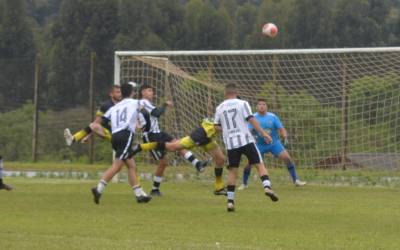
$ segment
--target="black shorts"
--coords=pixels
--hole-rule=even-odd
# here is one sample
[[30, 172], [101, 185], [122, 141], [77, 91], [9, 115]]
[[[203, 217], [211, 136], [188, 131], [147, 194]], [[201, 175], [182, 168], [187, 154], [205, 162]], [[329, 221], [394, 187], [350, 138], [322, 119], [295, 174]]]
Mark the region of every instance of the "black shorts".
[[[142, 137], [143, 141], [146, 142], [170, 142], [175, 139], [174, 138], [174, 137], [165, 132], [155, 133], [153, 133], [149, 132], [151, 133], [145, 133]], [[151, 149], [150, 153], [154, 159], [158, 161], [159, 160], [163, 158], [166, 154], [166, 150], [165, 149], [161, 150], [154, 150], [156, 149], [152, 150]]]
[[115, 157], [121, 160], [125, 160], [131, 158], [133, 154], [132, 151], [132, 146], [134, 139], [134, 133], [128, 130], [123, 130], [113, 134], [112, 135], [111, 143], [112, 141], [112, 147], [116, 154]]
[[247, 158], [250, 165], [257, 164], [262, 162], [262, 157], [260, 153], [255, 144], [256, 143], [250, 143], [246, 145], [238, 148], [227, 150], [228, 158], [228, 168], [235, 168], [239, 167], [241, 159], [242, 154], [246, 155]]
[[200, 127], [192, 131], [191, 135], [190, 133], [190, 138], [194, 141], [197, 146], [202, 146], [207, 144], [211, 141], [207, 136], [206, 132], [205, 132], [204, 128]]

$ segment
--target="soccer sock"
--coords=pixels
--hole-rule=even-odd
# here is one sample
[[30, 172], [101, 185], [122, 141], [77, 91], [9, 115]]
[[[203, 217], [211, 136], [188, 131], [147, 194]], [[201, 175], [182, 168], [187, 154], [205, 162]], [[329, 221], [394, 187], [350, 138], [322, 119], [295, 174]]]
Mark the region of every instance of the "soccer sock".
[[287, 168], [294, 183], [297, 179], [298, 179], [294, 163], [290, 162], [289, 162], [287, 166]]
[[[151, 142], [149, 143], [144, 143], [140, 144], [140, 151], [149, 151], [155, 149], [159, 147], [159, 143], [157, 142]], [[165, 146], [165, 143], [164, 144]]]
[[215, 176], [215, 190], [220, 190], [224, 188], [224, 183], [222, 179], [223, 168], [222, 167], [220, 168], [214, 168]]
[[152, 189], [154, 190], [158, 190], [162, 181], [162, 177], [158, 176], [154, 176], [153, 179], [153, 185]]
[[79, 131], [73, 135], [75, 141], [79, 141], [83, 139], [86, 136], [92, 131], [90, 127], [89, 126]]
[[269, 179], [269, 176], [268, 175], [264, 175], [260, 177], [260, 178], [262, 182], [262, 186], [263, 184], [264, 189], [267, 188], [271, 189], [269, 188], [271, 188], [271, 183]]
[[146, 195], [140, 185], [136, 185], [132, 187], [132, 189], [134, 192], [136, 197], [143, 196], [145, 196]]
[[248, 181], [251, 171], [251, 167], [250, 165], [246, 165], [243, 171], [243, 184], [247, 186], [248, 185]]
[[196, 167], [197, 164], [201, 162], [195, 157], [191, 151], [187, 151], [189, 152], [185, 153], [184, 157], [187, 161], [191, 162], [192, 165]]
[[98, 184], [97, 187], [97, 191], [100, 193], [102, 193], [106, 187], [107, 186], [107, 182], [105, 180], [101, 179]]
[[235, 189], [235, 185], [228, 185], [227, 188], [227, 195], [228, 203], [234, 203]]

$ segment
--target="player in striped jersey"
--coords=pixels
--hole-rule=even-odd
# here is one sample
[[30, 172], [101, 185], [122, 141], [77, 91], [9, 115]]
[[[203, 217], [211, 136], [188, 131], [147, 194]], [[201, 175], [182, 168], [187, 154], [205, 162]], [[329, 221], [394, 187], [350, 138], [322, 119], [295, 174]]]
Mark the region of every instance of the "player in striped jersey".
[[[201, 124], [201, 126], [193, 130], [189, 135], [177, 140], [170, 142], [156, 142], [144, 143], [137, 145], [135, 145], [134, 150], [135, 154], [141, 151], [147, 151], [155, 149], [159, 150], [178, 151], [184, 149], [192, 149], [196, 147], [200, 147], [206, 152], [211, 155], [214, 160], [216, 165], [214, 170], [215, 176], [215, 186], [214, 195], [226, 195], [225, 185], [222, 179], [223, 169], [225, 162], [225, 157], [223, 153], [215, 139], [217, 131], [212, 121], [207, 120], [209, 119], [204, 119]], [[204, 167], [200, 171], [204, 171]]]
[[96, 117], [94, 121], [84, 128], [72, 135], [72, 134], [69, 128], [64, 129], [64, 135], [67, 146], [71, 146], [75, 142], [80, 142], [78, 141], [85, 142], [91, 136], [93, 132], [102, 138], [107, 139], [105, 140], [111, 141], [111, 129], [110, 124], [103, 121], [102, 116], [121, 99], [121, 93], [120, 86], [114, 84], [109, 92], [110, 99], [101, 104], [99, 108], [96, 113]]
[[133, 157], [132, 146], [134, 138], [134, 134], [138, 117], [139, 104], [139, 100], [132, 99], [134, 93], [132, 85], [128, 84], [124, 84], [120, 86], [123, 100], [116, 104], [105, 113], [103, 117], [106, 121], [111, 122], [111, 126], [112, 140], [111, 138], [112, 147], [115, 152], [115, 158], [112, 165], [103, 175], [97, 186], [91, 189], [94, 198], [94, 202], [99, 205], [100, 198], [107, 184], [121, 169], [124, 164], [128, 167], [128, 179], [136, 197], [137, 202], [141, 203], [150, 201], [151, 197], [145, 193], [139, 184], [136, 174], [136, 166]]
[[265, 194], [270, 197], [273, 202], [278, 201], [278, 198], [271, 188], [271, 183], [260, 153], [257, 148], [253, 137], [248, 126], [249, 122], [254, 128], [264, 139], [266, 143], [270, 143], [272, 139], [260, 126], [259, 124], [252, 114], [251, 109], [247, 101], [238, 99], [238, 92], [236, 86], [233, 84], [228, 84], [225, 88], [225, 100], [217, 107], [214, 121], [215, 125], [222, 129], [224, 143], [226, 147], [228, 156], [228, 170], [229, 168], [227, 193], [228, 197], [227, 206], [227, 211], [230, 212], [235, 210], [234, 206], [235, 186], [238, 173], [238, 168], [240, 164], [241, 156], [245, 155], [251, 165], [255, 165], [257, 169], [263, 185]]
[[[307, 183], [300, 180], [297, 175], [295, 165], [291, 158], [289, 154], [281, 142], [280, 136], [283, 138], [285, 146], [288, 142], [288, 134], [286, 130], [283, 126], [278, 116], [273, 113], [267, 111], [267, 105], [265, 99], [259, 99], [257, 103], [257, 113], [254, 114], [262, 129], [266, 131], [273, 138], [273, 142], [267, 145], [259, 134], [255, 132], [256, 140], [256, 145], [262, 155], [269, 152], [275, 156], [282, 160], [287, 164], [287, 168], [289, 172], [293, 182], [297, 186], [303, 186]], [[248, 179], [250, 175], [251, 169], [251, 165], [248, 164], [244, 169], [243, 174], [243, 182], [239, 189], [242, 190], [248, 187]], [[250, 125], [251, 131], [253, 129]]]
[[[140, 87], [139, 95], [141, 99], [140, 104], [142, 108], [139, 115], [139, 121], [142, 132], [142, 136], [143, 142], [172, 142], [177, 140], [165, 132], [160, 130], [158, 120], [164, 113], [167, 107], [172, 107], [173, 105], [172, 101], [167, 101], [160, 107], [155, 107], [152, 102], [154, 97], [154, 93], [153, 89], [150, 85], [144, 84]], [[153, 179], [153, 186], [150, 194], [153, 196], [161, 196], [160, 187], [163, 175], [168, 162], [166, 156], [166, 151], [153, 149], [150, 152], [153, 158], [157, 161], [159, 161], [159, 165], [155, 172]], [[200, 170], [206, 166], [208, 162], [206, 161], [200, 161], [194, 156], [192, 152], [181, 148], [178, 153], [192, 164], [198, 170]]]
[[3, 182], [3, 159], [1, 155], [0, 156], [0, 190], [4, 189], [5, 190], [10, 191], [14, 188], [13, 187], [4, 183]]

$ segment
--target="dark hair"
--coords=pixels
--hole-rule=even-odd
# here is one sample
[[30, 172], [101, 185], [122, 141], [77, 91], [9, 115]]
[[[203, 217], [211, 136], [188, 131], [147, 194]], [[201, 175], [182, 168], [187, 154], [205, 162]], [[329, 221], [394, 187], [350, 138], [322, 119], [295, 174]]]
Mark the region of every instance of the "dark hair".
[[126, 98], [130, 96], [133, 91], [133, 88], [131, 84], [125, 83], [123, 84], [122, 84], [120, 88], [121, 88], [121, 90], [122, 98]]
[[228, 94], [237, 94], [237, 88], [235, 84], [234, 83], [230, 83], [226, 85], [225, 86], [225, 93]]
[[141, 85], [141, 86], [139, 90], [139, 97], [141, 100], [142, 96], [142, 91], [146, 89], [150, 89], [149, 88], [153, 89], [154, 88], [150, 85], [148, 84], [145, 84]]

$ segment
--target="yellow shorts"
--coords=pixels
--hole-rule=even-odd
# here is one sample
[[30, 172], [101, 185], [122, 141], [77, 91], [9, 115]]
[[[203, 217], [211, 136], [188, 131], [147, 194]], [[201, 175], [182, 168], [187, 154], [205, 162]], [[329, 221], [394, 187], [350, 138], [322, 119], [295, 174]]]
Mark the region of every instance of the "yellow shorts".
[[203, 150], [207, 152], [212, 150], [218, 146], [217, 142], [213, 139], [211, 139], [208, 143], [203, 145], [199, 145], [194, 142], [190, 136], [187, 136], [180, 139], [180, 144], [183, 148], [188, 149], [190, 149], [196, 147], [202, 147]]
[[103, 127], [104, 139], [109, 140], [107, 141], [111, 141], [112, 135], [109, 129]]

